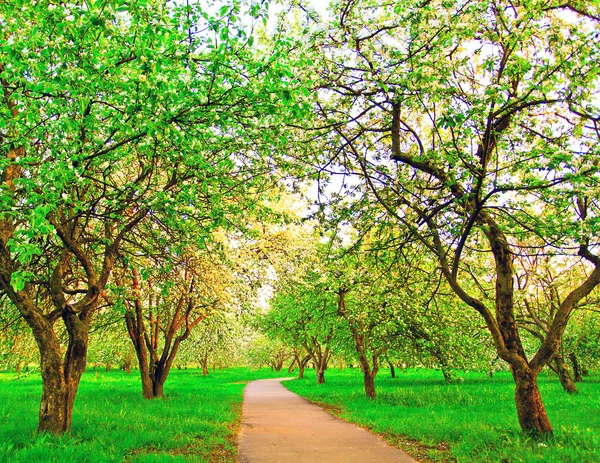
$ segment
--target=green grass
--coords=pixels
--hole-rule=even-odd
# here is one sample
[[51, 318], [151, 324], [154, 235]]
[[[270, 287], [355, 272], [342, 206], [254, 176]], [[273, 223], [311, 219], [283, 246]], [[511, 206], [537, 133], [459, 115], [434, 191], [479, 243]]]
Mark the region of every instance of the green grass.
[[555, 438], [551, 441], [540, 443], [521, 438], [514, 403], [514, 385], [510, 373], [496, 373], [492, 379], [485, 374], [475, 373], [462, 374], [464, 382], [450, 385], [444, 383], [441, 373], [427, 370], [407, 370], [399, 373], [396, 379], [389, 378], [386, 371], [381, 372], [376, 381], [378, 397], [374, 402], [364, 396], [361, 373], [356, 369], [328, 370], [325, 385], [315, 385], [314, 371], [307, 371], [306, 380], [285, 381], [284, 386], [310, 400], [323, 404], [346, 420], [371, 429], [418, 458], [433, 461], [456, 461], [462, 463], [512, 463], [523, 462], [600, 463], [600, 377], [596, 375], [585, 378], [585, 382], [577, 385], [581, 394], [574, 396], [564, 393], [555, 378], [540, 377], [540, 390], [555, 431]]
[[100, 372], [89, 371], [84, 374], [74, 408], [72, 433], [58, 438], [46, 435], [36, 435], [37, 419], [41, 394], [41, 379], [38, 373], [18, 379], [14, 373], [0, 373], [0, 462], [30, 463], [65, 462], [89, 463], [104, 462], [142, 462], [146, 463], [179, 462], [233, 462], [237, 454], [236, 443], [244, 387], [246, 382], [253, 379], [286, 375], [283, 371], [279, 374], [264, 370], [230, 369], [211, 373], [204, 378], [199, 370], [172, 371], [165, 385], [165, 399], [148, 401], [142, 398], [140, 380], [135, 371], [128, 375], [120, 371]]

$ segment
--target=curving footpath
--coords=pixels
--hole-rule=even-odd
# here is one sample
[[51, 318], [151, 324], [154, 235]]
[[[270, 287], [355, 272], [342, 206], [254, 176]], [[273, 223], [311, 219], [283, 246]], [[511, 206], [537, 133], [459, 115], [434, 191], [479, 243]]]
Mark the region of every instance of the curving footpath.
[[383, 462], [416, 463], [416, 461], [402, 451], [392, 447], [374, 435], [363, 429], [334, 417], [320, 408], [284, 388], [280, 383], [282, 379], [255, 380], [247, 385], [244, 395], [242, 424], [239, 440], [239, 462], [244, 463], [265, 463], [269, 462], [302, 463], [337, 463], [345, 462], [360, 463]]

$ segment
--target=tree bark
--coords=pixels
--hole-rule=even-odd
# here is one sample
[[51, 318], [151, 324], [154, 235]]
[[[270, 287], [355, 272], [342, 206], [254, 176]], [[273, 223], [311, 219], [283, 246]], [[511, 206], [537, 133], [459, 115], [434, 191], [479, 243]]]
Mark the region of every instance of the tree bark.
[[44, 328], [37, 326], [33, 329], [38, 332], [36, 338], [40, 352], [42, 380], [42, 397], [40, 405], [38, 428], [38, 433], [63, 434], [71, 429], [73, 407], [81, 377], [85, 370], [88, 342], [88, 321], [81, 322], [73, 313], [64, 316], [68, 329], [67, 333], [69, 337], [67, 350], [63, 359], [61, 353], [60, 343], [51, 326]]
[[555, 355], [554, 362], [559, 379], [562, 386], [565, 392], [572, 394], [578, 394], [577, 388], [572, 378], [568, 367], [562, 355]]
[[319, 368], [317, 371], [317, 384], [325, 384], [325, 370], [320, 367]]
[[520, 426], [525, 433], [534, 438], [538, 438], [544, 436], [550, 436], [554, 433], [541, 398], [537, 384], [536, 377], [531, 371], [522, 370], [524, 371], [515, 371], [513, 374], [516, 384], [515, 393], [515, 399]]
[[367, 397], [371, 399], [375, 399], [376, 397], [376, 392], [374, 383], [375, 375], [373, 375], [369, 372], [367, 371], [363, 371], [364, 385], [365, 392]]
[[310, 356], [306, 355], [305, 357], [301, 358], [298, 356], [296, 356], [296, 360], [299, 368], [298, 377], [298, 379], [303, 379], [304, 377], [305, 369], [307, 364], [310, 360]]

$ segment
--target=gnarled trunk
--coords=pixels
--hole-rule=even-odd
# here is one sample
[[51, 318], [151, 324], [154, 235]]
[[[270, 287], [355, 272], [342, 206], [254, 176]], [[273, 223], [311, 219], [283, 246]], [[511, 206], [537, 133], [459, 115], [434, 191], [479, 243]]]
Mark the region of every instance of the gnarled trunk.
[[75, 314], [68, 314], [63, 317], [68, 328], [69, 343], [63, 359], [59, 341], [51, 327], [45, 327], [35, 326], [36, 338], [40, 352], [42, 383], [42, 396], [39, 415], [38, 432], [43, 433], [62, 434], [71, 430], [73, 406], [82, 374], [85, 370], [88, 345], [88, 321], [80, 322]]
[[552, 435], [553, 430], [541, 398], [537, 384], [537, 376], [530, 371], [522, 370], [520, 371], [513, 371], [513, 375], [516, 384], [515, 393], [515, 399], [518, 417], [521, 428], [524, 432], [532, 437], [537, 438], [547, 435]]

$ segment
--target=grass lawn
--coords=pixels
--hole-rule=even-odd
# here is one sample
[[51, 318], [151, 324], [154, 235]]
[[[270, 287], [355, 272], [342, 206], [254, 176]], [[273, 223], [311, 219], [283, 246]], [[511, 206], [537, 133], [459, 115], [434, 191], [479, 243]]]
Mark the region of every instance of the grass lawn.
[[[212, 372], [204, 378], [199, 370], [172, 371], [165, 385], [165, 399], [148, 401], [142, 398], [140, 380], [135, 371], [128, 375], [120, 371], [89, 371], [84, 374], [75, 404], [71, 434], [59, 438], [35, 434], [41, 391], [41, 378], [38, 373], [18, 380], [16, 373], [0, 372], [0, 462], [44, 463], [51, 462], [83, 463], [88, 462], [234, 462], [237, 454], [236, 443], [244, 386], [248, 380], [277, 376], [269, 370], [251, 371], [243, 368]], [[285, 370], [278, 376], [289, 376]]]
[[492, 379], [481, 373], [466, 373], [461, 375], [465, 382], [454, 384], [445, 384], [441, 373], [427, 370], [404, 370], [393, 380], [385, 369], [376, 378], [377, 400], [369, 400], [364, 395], [361, 372], [357, 369], [335, 370], [326, 371], [326, 385], [315, 385], [314, 371], [307, 370], [306, 379], [283, 382], [289, 389], [315, 402], [326, 404], [326, 408], [347, 420], [371, 429], [422, 461], [435, 461], [469, 463], [513, 463], [520, 462], [535, 463], [600, 463], [600, 375], [587, 376], [578, 386], [580, 394], [572, 396], [563, 392], [557, 379], [541, 375], [539, 383], [542, 396], [555, 431], [555, 440], [539, 443], [521, 438], [514, 403], [514, 385], [510, 373], [496, 373]]

